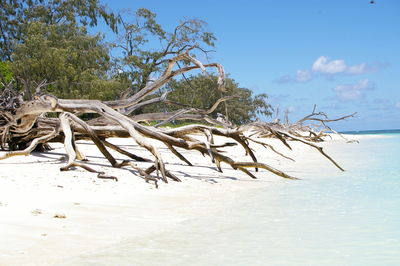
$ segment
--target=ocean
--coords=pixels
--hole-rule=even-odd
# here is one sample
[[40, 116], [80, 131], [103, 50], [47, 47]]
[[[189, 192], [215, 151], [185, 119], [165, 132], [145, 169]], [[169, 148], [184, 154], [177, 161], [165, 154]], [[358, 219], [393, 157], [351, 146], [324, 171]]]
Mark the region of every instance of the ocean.
[[128, 239], [118, 244], [93, 253], [82, 255], [75, 263], [81, 265], [313, 265], [400, 265], [400, 131], [382, 132], [366, 132], [384, 136], [380, 138], [365, 138], [358, 144], [347, 144], [349, 148], [334, 150], [335, 157], [344, 162], [345, 172], [313, 168], [299, 181], [281, 182], [271, 186], [241, 192], [227, 198], [226, 208], [197, 218], [184, 221], [176, 230], [160, 233], [141, 239]]

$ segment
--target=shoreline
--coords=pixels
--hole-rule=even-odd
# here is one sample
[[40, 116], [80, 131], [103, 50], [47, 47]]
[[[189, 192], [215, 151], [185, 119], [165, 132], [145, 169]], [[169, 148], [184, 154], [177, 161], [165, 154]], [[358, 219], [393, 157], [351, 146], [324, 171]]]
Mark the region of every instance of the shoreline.
[[[45, 153], [35, 153], [29, 156], [19, 156], [0, 161], [2, 172], [0, 176], [0, 236], [2, 240], [0, 244], [0, 264], [42, 265], [58, 263], [84, 253], [100, 249], [128, 238], [145, 237], [154, 233], [177, 228], [183, 221], [208, 214], [215, 213], [231, 204], [235, 204], [235, 194], [253, 189], [263, 188], [294, 181], [281, 178], [266, 171], [255, 173], [258, 179], [252, 179], [240, 171], [236, 171], [223, 164], [223, 174], [216, 171], [209, 159], [194, 151], [185, 151], [184, 155], [193, 163], [194, 167], [187, 166], [169, 153], [166, 148], [158, 145], [168, 169], [182, 179], [181, 183], [171, 181], [167, 184], [161, 183], [158, 189], [127, 169], [114, 169], [102, 158], [94, 145], [86, 142], [77, 142], [84, 154], [88, 156], [90, 166], [96, 169], [118, 177], [119, 181], [99, 179], [93, 174], [79, 169], [60, 173], [59, 169], [64, 163], [63, 144], [51, 144], [56, 149]], [[276, 140], [268, 140], [277, 150], [296, 159], [294, 163], [258, 145], [252, 145], [260, 161], [301, 178], [302, 171], [307, 172], [304, 166], [316, 162], [321, 166], [327, 166], [333, 171], [339, 171], [311, 147], [293, 142], [293, 152], [287, 149]], [[149, 153], [136, 145], [131, 139], [115, 140], [139, 155], [149, 157]], [[341, 143], [346, 142], [336, 135], [332, 140], [322, 143], [328, 153], [338, 160], [330, 151]], [[226, 149], [238, 160], [249, 160], [238, 146]], [[381, 136], [371, 135], [346, 135], [347, 138], [361, 140]], [[116, 159], [125, 159], [123, 155], [116, 155]]]

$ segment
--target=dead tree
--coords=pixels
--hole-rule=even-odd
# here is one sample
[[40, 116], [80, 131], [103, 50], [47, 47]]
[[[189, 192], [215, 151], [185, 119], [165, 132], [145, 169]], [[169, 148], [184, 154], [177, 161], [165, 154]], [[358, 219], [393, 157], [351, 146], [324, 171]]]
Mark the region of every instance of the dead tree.
[[[210, 157], [218, 170], [222, 172], [221, 163], [226, 163], [234, 169], [242, 171], [251, 177], [256, 178], [247, 168], [264, 169], [284, 178], [297, 179], [264, 163], [258, 162], [255, 154], [249, 146], [250, 142], [262, 145], [271, 149], [276, 152], [273, 147], [254, 138], [245, 133], [253, 130], [259, 137], [275, 137], [279, 139], [290, 148], [288, 141], [293, 140], [315, 147], [338, 167], [343, 170], [333, 159], [323, 152], [314, 142], [322, 140], [322, 133], [316, 133], [303, 125], [305, 121], [315, 120], [324, 123], [328, 121], [318, 120], [315, 113], [290, 126], [273, 123], [265, 123], [257, 122], [237, 127], [219, 120], [213, 119], [210, 115], [220, 103], [230, 100], [232, 96], [222, 98], [207, 110], [198, 109], [168, 100], [166, 94], [150, 100], [145, 100], [146, 96], [161, 88], [173, 78], [179, 75], [195, 69], [200, 69], [205, 72], [207, 68], [215, 68], [218, 73], [218, 87], [219, 91], [225, 91], [225, 75], [222, 67], [219, 63], [204, 64], [190, 55], [191, 48], [170, 59], [165, 70], [159, 78], [148, 84], [134, 95], [117, 100], [103, 102], [96, 100], [77, 100], [59, 99], [53, 95], [37, 93], [31, 101], [24, 101], [22, 96], [7, 86], [0, 97], [0, 144], [2, 149], [8, 151], [0, 155], [1, 160], [9, 157], [29, 154], [36, 148], [46, 149], [48, 142], [63, 142], [68, 156], [68, 163], [60, 169], [69, 170], [73, 167], [80, 167], [91, 172], [97, 173], [99, 178], [115, 178], [93, 169], [85, 164], [85, 156], [80, 151], [76, 141], [83, 139], [92, 141], [113, 167], [130, 167], [147, 181], [153, 181], [156, 185], [159, 179], [167, 183], [169, 179], [176, 181], [181, 181], [176, 176], [166, 169], [163, 159], [158, 150], [148, 139], [155, 139], [164, 143], [172, 153], [187, 164], [192, 165], [176, 148], [195, 150]], [[108, 137], [133, 138], [137, 144], [151, 152], [153, 159], [143, 158], [106, 141]], [[156, 102], [181, 106], [181, 109], [172, 113], [153, 113], [134, 116], [130, 115], [134, 110]], [[240, 144], [252, 161], [238, 162], [222, 153], [222, 148]], [[217, 126], [208, 126], [195, 124], [174, 129], [169, 129], [157, 127], [167, 122], [179, 119], [204, 120]], [[112, 149], [133, 159], [119, 162], [111, 155], [107, 148]], [[88, 121], [84, 121], [78, 116], [85, 113], [96, 113], [101, 117]], [[142, 161], [153, 162], [152, 166], [146, 169], [139, 168], [133, 161]], [[155, 121], [162, 121], [154, 127], [146, 126], [139, 122], [144, 121]], [[214, 143], [214, 136], [221, 136], [226, 138], [227, 142], [218, 144]], [[191, 62], [185, 67], [175, 67], [179, 61]], [[59, 113], [58, 119], [46, 117], [46, 113]], [[308, 137], [301, 135], [300, 131], [307, 131], [314, 136]], [[207, 141], [201, 141], [195, 134], [201, 134], [206, 137]]]

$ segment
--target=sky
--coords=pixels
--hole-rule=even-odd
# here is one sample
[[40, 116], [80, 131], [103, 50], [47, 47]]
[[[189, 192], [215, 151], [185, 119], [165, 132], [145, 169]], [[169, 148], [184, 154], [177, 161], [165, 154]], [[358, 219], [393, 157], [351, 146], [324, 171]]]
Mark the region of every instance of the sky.
[[[217, 38], [216, 47], [210, 61], [222, 63], [225, 69], [240, 85], [253, 90], [255, 94], [266, 93], [270, 104], [282, 110], [288, 109], [291, 122], [311, 113], [314, 105], [317, 104], [317, 111], [323, 111], [333, 118], [357, 112], [354, 118], [332, 124], [335, 129], [340, 131], [357, 130], [400, 129], [400, 0], [375, 0], [372, 5], [369, 0], [241, 0], [203, 0], [199, 1], [159, 0], [102, 0], [106, 5], [114, 11], [144, 7], [157, 14], [157, 21], [167, 29], [171, 30], [184, 18], [198, 18], [208, 22], [208, 30], [214, 33]], [[267, 121], [271, 118], [261, 117]]]

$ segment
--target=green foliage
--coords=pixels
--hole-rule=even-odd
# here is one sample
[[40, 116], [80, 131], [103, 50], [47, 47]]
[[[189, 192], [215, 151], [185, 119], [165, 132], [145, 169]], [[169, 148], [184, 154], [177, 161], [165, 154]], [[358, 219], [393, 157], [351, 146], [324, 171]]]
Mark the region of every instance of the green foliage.
[[[216, 117], [219, 112], [224, 115], [231, 121], [236, 124], [243, 124], [254, 120], [260, 115], [271, 116], [271, 107], [267, 102], [267, 98], [266, 94], [253, 95], [253, 92], [249, 89], [240, 87], [233, 78], [227, 78], [226, 83], [228, 90], [225, 94], [217, 90], [217, 76], [211, 76], [197, 75], [199, 76], [192, 76], [187, 79], [175, 80], [171, 82], [164, 90], [159, 92], [160, 94], [166, 90], [172, 91], [168, 95], [168, 99], [201, 109], [209, 109], [219, 99], [225, 96], [232, 95], [237, 95], [238, 97], [222, 103], [218, 107], [211, 116]], [[157, 106], [149, 106], [143, 111], [148, 112], [172, 111], [180, 108], [175, 106], [160, 104]]]
[[117, 80], [109, 80], [106, 74], [110, 67], [109, 48], [102, 44], [101, 35], [93, 36], [88, 35], [85, 27], [97, 25], [99, 18], [103, 19], [109, 27], [115, 31], [119, 21], [118, 17], [111, 12], [97, 0], [0, 0], [0, 59], [10, 61], [13, 74], [17, 79], [19, 87], [23, 85], [27, 98], [31, 98], [32, 91], [37, 83], [45, 79], [53, 84], [48, 87], [49, 92], [53, 93], [59, 97], [68, 98], [92, 98], [107, 99], [114, 98], [118, 92], [115, 88], [121, 86]]
[[[11, 69], [10, 62], [0, 62], [0, 81], [5, 84], [9, 84], [8, 83], [13, 81], [14, 80], [13, 75]], [[0, 84], [0, 88], [2, 88], [3, 87], [1, 83]]]
[[21, 43], [28, 33], [29, 29], [29, 24], [33, 22], [39, 22], [47, 25], [64, 24], [91, 26], [97, 25], [98, 18], [102, 18], [109, 27], [115, 31], [118, 23], [118, 17], [111, 12], [104, 6], [100, 4], [98, 0], [0, 0], [0, 60], [10, 60], [16, 44]]
[[69, 24], [62, 24], [48, 25], [41, 22], [33, 22], [27, 25], [27, 33], [20, 44], [16, 46], [13, 55], [12, 69], [15, 75], [25, 82], [31, 91], [36, 86], [31, 82], [45, 79], [52, 84], [48, 87], [48, 91], [62, 98], [105, 99], [109, 99], [115, 96], [115, 88], [118, 83], [114, 80], [108, 80], [106, 75], [109, 68], [109, 61], [108, 48], [102, 42], [101, 35], [91, 36], [87, 34], [85, 27], [79, 27]]

